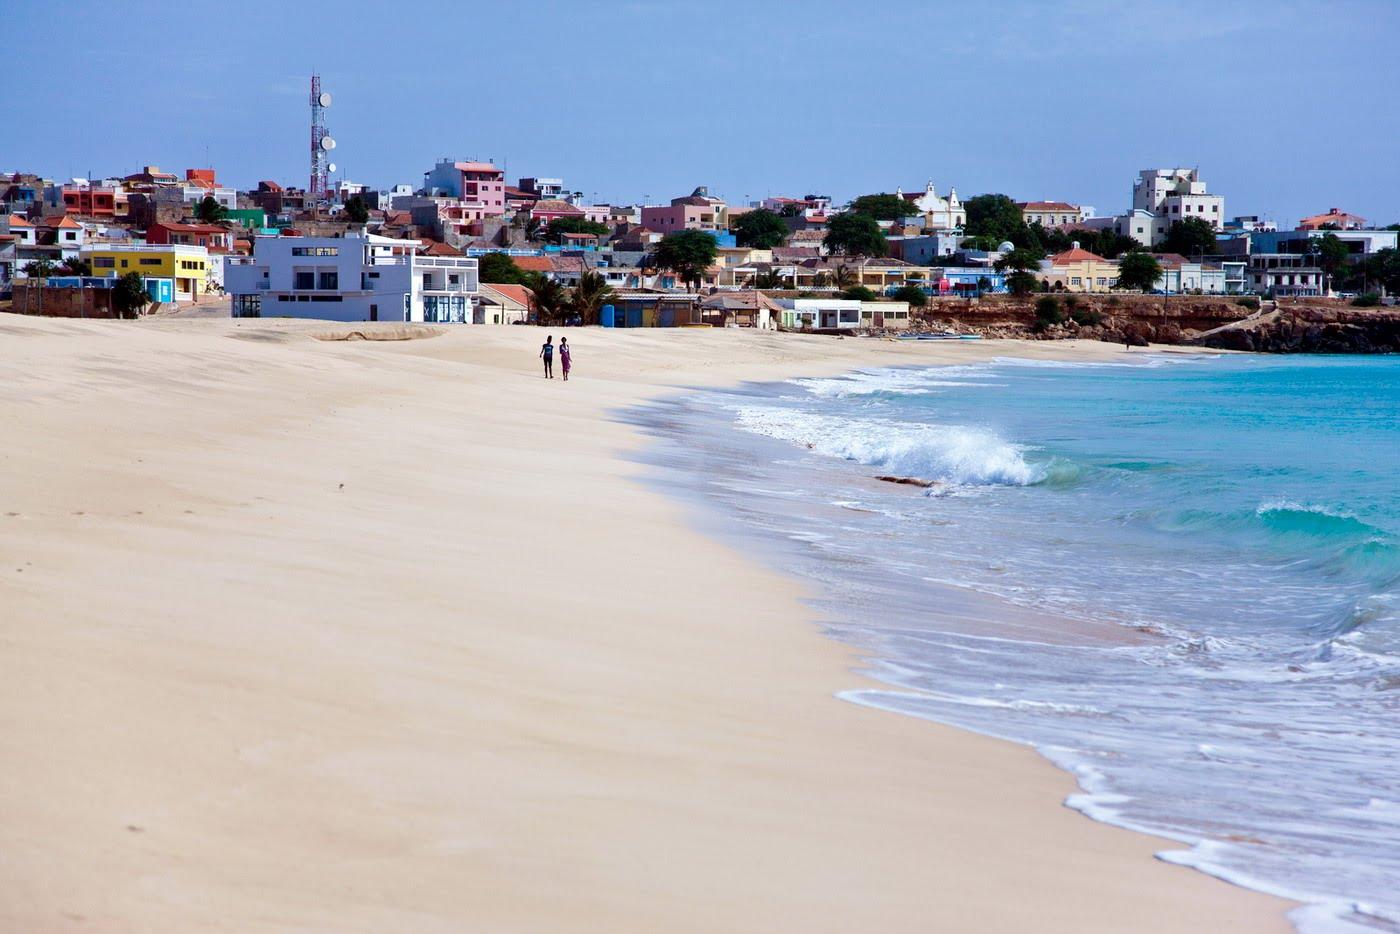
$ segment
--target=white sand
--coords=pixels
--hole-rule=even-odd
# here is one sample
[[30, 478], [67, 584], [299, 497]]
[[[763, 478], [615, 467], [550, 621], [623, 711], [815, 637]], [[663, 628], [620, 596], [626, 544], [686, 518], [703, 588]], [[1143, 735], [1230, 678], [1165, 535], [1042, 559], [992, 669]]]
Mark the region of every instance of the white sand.
[[675, 385], [834, 372], [857, 365], [976, 358], [1005, 353], [1097, 357], [1123, 352], [1107, 345], [917, 344], [708, 331], [575, 332], [576, 379], [567, 384], [537, 378], [536, 328], [456, 328], [437, 338], [392, 343], [311, 341], [306, 324], [201, 320], [127, 323], [1, 318], [0, 638], [4, 643], [0, 698], [0, 930], [31, 932], [875, 931], [1286, 931], [1286, 904], [1153, 859], [1163, 842], [1096, 824], [1060, 806], [1073, 783], [1026, 748], [841, 702], [833, 693], [863, 684], [849, 650], [820, 636], [793, 585], [686, 526], [681, 507], [633, 480], [643, 469], [617, 455], [642, 440], [606, 413]]

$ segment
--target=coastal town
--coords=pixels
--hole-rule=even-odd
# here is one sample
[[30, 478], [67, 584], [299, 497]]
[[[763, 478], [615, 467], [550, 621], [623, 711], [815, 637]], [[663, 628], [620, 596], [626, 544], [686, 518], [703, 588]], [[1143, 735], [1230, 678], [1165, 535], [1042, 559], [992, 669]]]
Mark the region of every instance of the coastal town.
[[0, 420], [6, 439], [0, 511], [2, 933], [847, 934], [877, 930], [985, 934], [1400, 934], [1400, 312], [1400, 191], [1391, 182], [1400, 110], [1330, 79], [1276, 79], [1278, 49], [1383, 76], [1400, 32], [1398, 0], [853, 2], [281, 2], [84, 4], [2, 0], [14, 74], [0, 110]]
[[0, 166], [0, 309], [47, 316], [132, 317], [221, 303], [231, 316], [467, 324], [600, 324], [606, 327], [716, 326], [837, 333], [909, 331], [937, 321], [958, 330], [996, 313], [999, 298], [1021, 299], [1030, 330], [1070, 334], [1102, 324], [1105, 305], [1077, 297], [1138, 296], [1225, 298], [1223, 322], [1254, 313], [1263, 301], [1329, 300], [1339, 308], [1389, 305], [1400, 288], [1400, 223], [1381, 224], [1336, 206], [1283, 224], [1256, 214], [1227, 214], [1226, 199], [1197, 167], [1149, 167], [1124, 178], [1124, 203], [1104, 212], [1076, 201], [1071, 191], [960, 195], [955, 180], [937, 179], [906, 190], [899, 184], [838, 203], [825, 194], [794, 194], [736, 203], [703, 185], [656, 203], [596, 204], [558, 175], [511, 177], [491, 160], [438, 158], [418, 181], [376, 189], [338, 175], [326, 116], [332, 98], [312, 76], [310, 176], [305, 187], [266, 178], [247, 190], [231, 187], [209, 166], [167, 171], [153, 164], [100, 177], [60, 179]]

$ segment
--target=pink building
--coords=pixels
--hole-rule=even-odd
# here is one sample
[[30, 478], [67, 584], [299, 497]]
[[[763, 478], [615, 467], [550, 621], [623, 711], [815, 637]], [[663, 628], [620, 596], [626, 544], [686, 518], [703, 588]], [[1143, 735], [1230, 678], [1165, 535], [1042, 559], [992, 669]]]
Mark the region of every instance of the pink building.
[[690, 196], [672, 199], [670, 206], [643, 206], [641, 220], [642, 226], [666, 235], [684, 229], [725, 230], [728, 225], [728, 208], [723, 200], [709, 197], [703, 186]]
[[460, 200], [462, 208], [474, 219], [505, 215], [506, 187], [503, 171], [489, 162], [467, 162], [442, 160], [429, 172], [425, 174], [425, 193], [443, 195]]

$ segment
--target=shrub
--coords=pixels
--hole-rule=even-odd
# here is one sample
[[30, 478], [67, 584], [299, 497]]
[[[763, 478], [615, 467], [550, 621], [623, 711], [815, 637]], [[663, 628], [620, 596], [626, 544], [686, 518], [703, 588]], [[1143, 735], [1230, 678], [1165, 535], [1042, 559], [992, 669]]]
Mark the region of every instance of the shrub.
[[1369, 292], [1357, 296], [1352, 300], [1351, 304], [1356, 307], [1375, 307], [1381, 304], [1379, 293]]
[[1070, 310], [1070, 317], [1077, 324], [1081, 326], [1096, 326], [1102, 323], [1103, 319], [1103, 315], [1089, 306], [1080, 307], [1076, 306]]
[[846, 289], [841, 295], [842, 299], [865, 301], [877, 301], [878, 297], [875, 292], [865, 286], [857, 285]]
[[1065, 320], [1065, 314], [1058, 299], [1051, 295], [1045, 295], [1038, 299], [1035, 306], [1036, 317], [1035, 330], [1042, 330], [1051, 326], [1062, 324]]
[[906, 284], [895, 291], [892, 296], [893, 300], [906, 302], [913, 308], [924, 307], [927, 303], [927, 297], [923, 290], [917, 286]]
[[1258, 298], [1254, 296], [1245, 296], [1236, 300], [1236, 304], [1254, 311], [1260, 309], [1260, 302]]

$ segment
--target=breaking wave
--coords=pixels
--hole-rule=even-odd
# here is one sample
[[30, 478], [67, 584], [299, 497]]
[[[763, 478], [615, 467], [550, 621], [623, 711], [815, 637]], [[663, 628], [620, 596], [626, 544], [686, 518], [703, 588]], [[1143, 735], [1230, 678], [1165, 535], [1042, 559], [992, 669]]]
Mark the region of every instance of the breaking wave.
[[1029, 462], [1024, 447], [1007, 441], [989, 430], [969, 426], [892, 424], [871, 420], [859, 420], [767, 407], [745, 407], [737, 412], [737, 424], [744, 430], [804, 446], [822, 455], [858, 462], [892, 474], [970, 486], [989, 485], [1028, 486], [1067, 476], [1067, 466], [1053, 461]]

